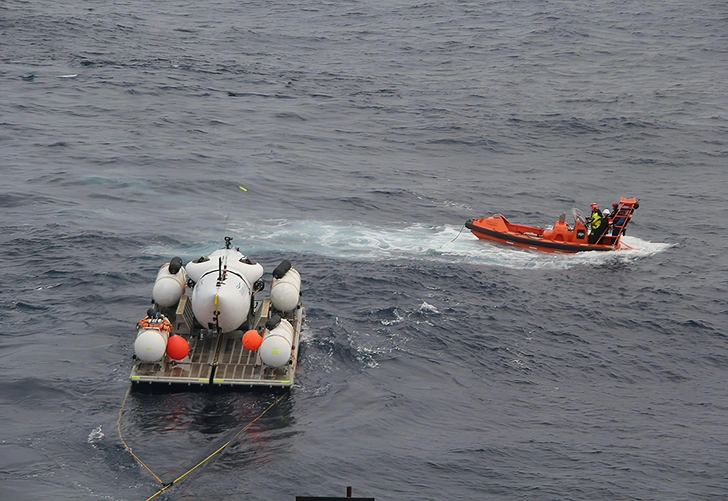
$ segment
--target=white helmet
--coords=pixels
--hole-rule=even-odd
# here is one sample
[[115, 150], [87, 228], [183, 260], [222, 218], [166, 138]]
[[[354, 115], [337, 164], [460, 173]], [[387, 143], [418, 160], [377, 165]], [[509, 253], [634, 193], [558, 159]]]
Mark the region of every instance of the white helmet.
[[608, 209], [604, 209], [603, 214], [604, 217], [606, 217], [610, 215], [610, 211]]

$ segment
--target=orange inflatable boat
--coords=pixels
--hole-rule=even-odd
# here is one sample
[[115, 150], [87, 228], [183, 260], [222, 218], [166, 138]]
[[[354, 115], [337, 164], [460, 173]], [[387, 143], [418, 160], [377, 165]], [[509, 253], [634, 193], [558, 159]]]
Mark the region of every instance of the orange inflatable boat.
[[609, 227], [594, 244], [589, 244], [589, 224], [578, 209], [572, 209], [574, 223], [571, 227], [566, 221], [566, 215], [562, 214], [551, 229], [512, 223], [501, 214], [475, 219], [469, 219], [465, 225], [477, 238], [538, 251], [572, 253], [584, 251], [607, 251], [631, 248], [621, 241], [633, 213], [639, 206], [639, 199], [622, 197], [618, 204], [613, 204], [613, 210], [608, 219]]

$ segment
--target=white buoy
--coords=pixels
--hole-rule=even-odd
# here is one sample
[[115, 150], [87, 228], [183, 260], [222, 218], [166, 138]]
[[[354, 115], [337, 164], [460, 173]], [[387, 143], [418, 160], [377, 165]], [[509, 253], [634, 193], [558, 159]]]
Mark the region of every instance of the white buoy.
[[273, 307], [280, 311], [285, 312], [293, 310], [298, 304], [300, 299], [301, 279], [299, 272], [294, 268], [291, 267], [282, 277], [276, 279], [275, 274], [271, 284], [270, 297]]
[[152, 293], [153, 300], [161, 307], [172, 307], [178, 303], [186, 287], [187, 276], [184, 268], [178, 266], [175, 261], [181, 258], [175, 258], [169, 263], [165, 263], [160, 269], [156, 278]]
[[280, 367], [286, 365], [291, 358], [294, 333], [294, 327], [285, 319], [281, 319], [280, 323], [270, 331], [266, 330], [259, 351], [262, 362], [266, 365], [274, 367]]
[[166, 331], [162, 331], [154, 329], [141, 329], [138, 334], [134, 344], [135, 356], [140, 360], [144, 362], [154, 362], [160, 360], [165, 355], [169, 333]]

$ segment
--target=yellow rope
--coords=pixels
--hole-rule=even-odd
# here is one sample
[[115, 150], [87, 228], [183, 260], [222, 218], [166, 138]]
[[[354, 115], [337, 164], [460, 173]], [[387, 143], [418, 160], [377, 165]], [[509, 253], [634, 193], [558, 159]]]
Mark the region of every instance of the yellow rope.
[[126, 443], [123, 438], [121, 430], [121, 421], [125, 404], [131, 391], [131, 387], [128, 388], [120, 409], [117, 421], [117, 428], [120, 440], [124, 446], [126, 451], [130, 453], [134, 459], [150, 473], [160, 484], [164, 485], [164, 483], [143, 461], [133, 453], [132, 449]]
[[122, 436], [121, 429], [121, 421], [125, 405], [132, 387], [128, 388], [120, 409], [117, 424], [117, 428], [121, 442], [125, 446], [125, 450], [129, 452], [135, 460], [149, 472], [163, 487], [156, 493], [147, 499], [146, 501], [153, 499], [173, 485], [184, 478], [223, 450], [252, 425], [261, 418], [273, 407], [288, 395], [289, 391], [287, 391], [271, 404], [260, 414], [248, 424], [243, 427], [229, 440], [224, 444], [193, 467], [171, 482], [166, 484], [137, 456], [132, 452], [131, 448], [127, 445]]

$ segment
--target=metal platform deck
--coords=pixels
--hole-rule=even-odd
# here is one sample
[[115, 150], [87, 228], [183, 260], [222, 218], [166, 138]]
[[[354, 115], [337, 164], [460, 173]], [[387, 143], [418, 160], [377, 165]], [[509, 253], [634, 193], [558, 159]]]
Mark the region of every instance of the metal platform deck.
[[268, 298], [255, 302], [254, 312], [248, 323], [250, 329], [256, 329], [262, 332], [266, 322], [274, 313], [288, 320], [294, 328], [294, 333], [290, 363], [282, 367], [270, 367], [262, 364], [258, 350], [250, 351], [243, 346], [241, 340], [244, 332], [240, 330], [222, 334], [218, 334], [211, 330], [195, 327], [189, 298], [183, 295], [177, 307], [164, 312], [172, 323], [174, 333], [182, 336], [189, 342], [190, 352], [182, 361], [175, 361], [165, 357], [157, 362], [142, 362], [136, 359], [130, 377], [132, 382], [138, 385], [146, 384], [161, 385], [196, 385], [277, 388], [287, 388], [294, 384], [298, 362], [298, 350], [302, 325], [302, 307], [300, 303], [292, 312], [282, 313], [273, 309]]

